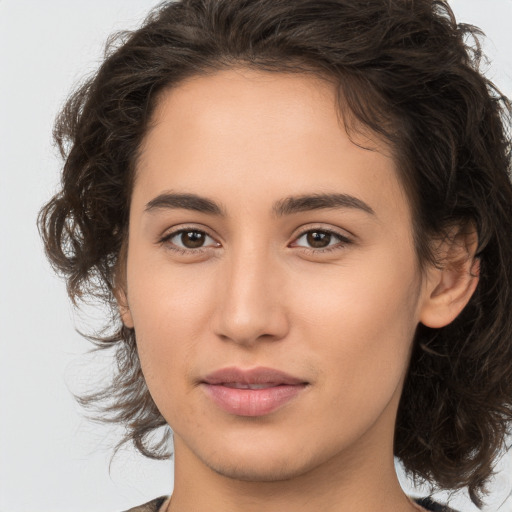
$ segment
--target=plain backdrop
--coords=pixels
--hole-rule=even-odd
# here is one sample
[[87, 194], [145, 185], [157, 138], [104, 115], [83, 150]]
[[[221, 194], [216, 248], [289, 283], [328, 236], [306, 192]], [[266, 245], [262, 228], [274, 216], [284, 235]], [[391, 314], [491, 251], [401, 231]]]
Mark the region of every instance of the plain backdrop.
[[[51, 143], [51, 131], [54, 117], [74, 84], [98, 67], [107, 35], [116, 30], [135, 28], [157, 1], [148, 0], [0, 0], [0, 407], [0, 512], [118, 512], [172, 491], [172, 461], [150, 461], [130, 450], [122, 452], [109, 467], [112, 448], [121, 432], [85, 420], [70, 391], [78, 391], [106, 377], [109, 359], [85, 356], [92, 345], [75, 333], [75, 325], [95, 324], [94, 313], [88, 312], [85, 319], [77, 317], [68, 303], [64, 284], [52, 272], [44, 257], [35, 222], [38, 210], [56, 189], [61, 161]], [[489, 35], [485, 48], [493, 62], [486, 73], [512, 98], [512, 0], [453, 0], [452, 5], [459, 20], [480, 26]], [[495, 481], [487, 512], [511, 512], [512, 456], [509, 452], [500, 463], [502, 468]], [[473, 512], [477, 510], [462, 494], [454, 497], [451, 504], [463, 512]], [[421, 493], [404, 480], [403, 485], [410, 492]]]

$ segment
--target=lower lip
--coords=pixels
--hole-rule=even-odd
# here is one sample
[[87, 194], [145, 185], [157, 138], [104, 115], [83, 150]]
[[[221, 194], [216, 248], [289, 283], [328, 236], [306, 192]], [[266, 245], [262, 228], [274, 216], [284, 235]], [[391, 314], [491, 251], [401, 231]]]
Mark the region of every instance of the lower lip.
[[235, 415], [252, 417], [266, 415], [278, 409], [296, 397], [306, 386], [305, 384], [299, 385], [283, 385], [261, 389], [243, 389], [231, 388], [226, 386], [203, 383], [202, 386], [213, 401], [222, 409], [227, 412]]

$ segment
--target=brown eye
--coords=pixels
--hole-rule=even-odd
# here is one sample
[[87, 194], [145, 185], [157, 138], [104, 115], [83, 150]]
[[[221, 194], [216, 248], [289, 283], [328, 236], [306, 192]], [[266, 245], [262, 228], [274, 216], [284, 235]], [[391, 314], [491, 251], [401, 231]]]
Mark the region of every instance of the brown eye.
[[332, 236], [331, 233], [325, 232], [315, 231], [311, 231], [306, 234], [306, 240], [309, 246], [315, 248], [323, 248], [329, 246], [331, 241]]
[[185, 247], [191, 249], [195, 248], [202, 247], [205, 241], [206, 236], [205, 233], [197, 231], [187, 231], [181, 233], [180, 238], [181, 244]]
[[342, 249], [353, 242], [345, 236], [329, 230], [315, 229], [310, 229], [312, 230], [305, 231], [296, 239], [292, 246], [297, 247], [301, 247], [312, 250], [317, 250], [320, 254], [324, 249], [329, 250]]
[[183, 230], [176, 231], [168, 235], [162, 239], [162, 242], [169, 246], [171, 248], [182, 250], [190, 250], [199, 249], [208, 246], [218, 247], [219, 245], [215, 240], [206, 233], [200, 230], [194, 229], [181, 229]]

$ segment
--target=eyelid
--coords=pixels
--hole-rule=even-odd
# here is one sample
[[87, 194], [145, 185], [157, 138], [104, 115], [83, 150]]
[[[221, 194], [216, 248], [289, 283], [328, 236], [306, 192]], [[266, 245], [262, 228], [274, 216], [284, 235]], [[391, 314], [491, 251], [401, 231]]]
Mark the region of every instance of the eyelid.
[[[180, 227], [176, 226], [165, 232], [158, 239], [157, 243], [161, 245], [167, 244], [169, 249], [177, 251], [181, 253], [197, 253], [214, 248], [220, 247], [221, 245], [212, 234], [209, 233], [207, 229], [189, 225], [184, 225]], [[187, 248], [176, 245], [170, 242], [171, 239], [185, 232], [196, 232], [201, 233], [210, 238], [214, 241], [216, 245], [207, 245], [195, 248]]]
[[329, 233], [344, 239], [352, 241], [356, 236], [345, 229], [327, 226], [320, 224], [307, 224], [309, 225], [302, 226], [298, 229], [298, 233], [294, 237], [294, 239], [298, 238], [303, 235], [312, 231], [317, 231]]
[[[327, 252], [344, 249], [348, 245], [354, 243], [353, 236], [344, 234], [336, 229], [317, 225], [311, 225], [313, 226], [303, 227], [299, 233], [295, 235], [290, 246], [299, 248], [309, 253], [318, 254], [323, 252]], [[308, 233], [317, 231], [318, 232], [327, 233], [339, 239], [338, 243], [321, 248], [307, 247], [306, 246], [294, 245], [297, 241], [299, 239]]]

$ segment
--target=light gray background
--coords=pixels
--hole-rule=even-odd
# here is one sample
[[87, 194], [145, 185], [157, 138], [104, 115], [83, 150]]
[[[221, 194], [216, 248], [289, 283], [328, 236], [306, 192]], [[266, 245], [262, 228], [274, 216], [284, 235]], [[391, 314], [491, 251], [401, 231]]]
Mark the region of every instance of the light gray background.
[[[50, 145], [53, 118], [75, 82], [96, 68], [101, 59], [103, 44], [113, 30], [135, 28], [150, 8], [158, 3], [153, 0], [0, 0], [0, 419], [0, 512], [108, 512], [119, 511], [172, 491], [172, 463], [146, 460], [131, 450], [123, 452], [114, 462], [109, 476], [109, 457], [120, 432], [85, 421], [69, 390], [78, 391], [107, 374], [108, 361], [83, 356], [91, 345], [74, 331], [74, 325], [83, 321], [76, 317], [68, 303], [63, 282], [54, 276], [43, 255], [35, 224], [36, 212], [55, 190], [60, 166], [56, 150]], [[459, 20], [481, 26], [488, 35], [487, 50], [493, 61], [488, 73], [508, 96], [512, 98], [512, 0], [451, 0]], [[502, 461], [503, 470], [497, 477], [487, 512], [496, 512], [512, 488], [512, 454], [507, 454]], [[477, 511], [463, 495], [451, 501], [462, 512]], [[512, 497], [499, 508], [502, 512], [512, 512]]]

